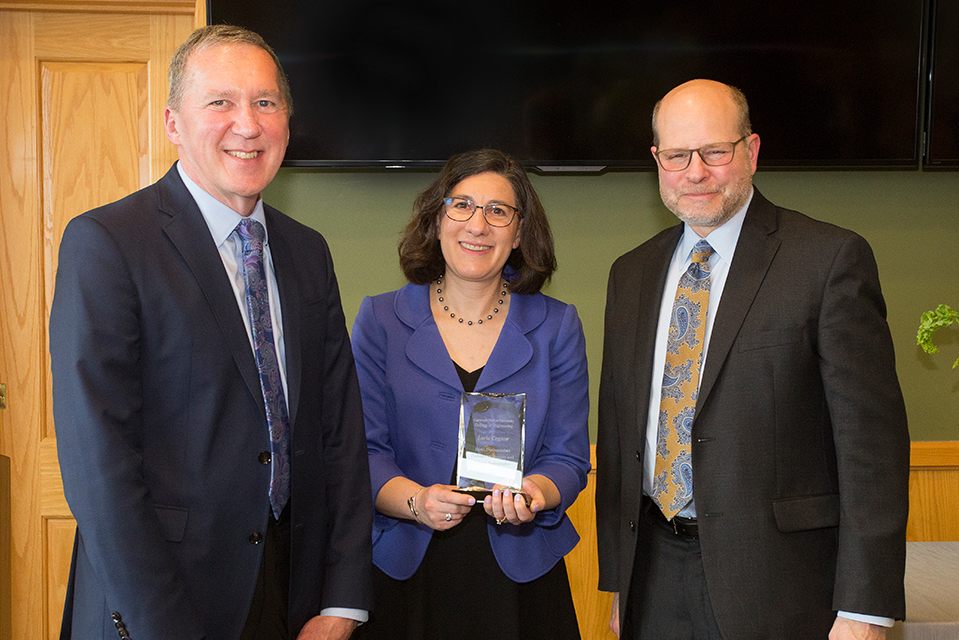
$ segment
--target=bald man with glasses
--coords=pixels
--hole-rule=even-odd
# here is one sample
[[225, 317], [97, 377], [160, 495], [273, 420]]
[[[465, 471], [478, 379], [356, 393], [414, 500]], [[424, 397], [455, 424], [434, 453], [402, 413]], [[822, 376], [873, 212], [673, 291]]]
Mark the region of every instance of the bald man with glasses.
[[884, 639], [887, 627], [905, 615], [903, 584], [908, 493], [909, 436], [876, 262], [866, 241], [854, 233], [771, 204], [753, 185], [761, 140], [751, 129], [746, 98], [732, 86], [698, 79], [671, 90], [653, 110], [654, 153], [663, 203], [682, 221], [615, 261], [609, 279], [600, 395], [597, 455], [597, 506], [600, 589], [615, 593], [610, 626], [623, 639], [793, 640]]

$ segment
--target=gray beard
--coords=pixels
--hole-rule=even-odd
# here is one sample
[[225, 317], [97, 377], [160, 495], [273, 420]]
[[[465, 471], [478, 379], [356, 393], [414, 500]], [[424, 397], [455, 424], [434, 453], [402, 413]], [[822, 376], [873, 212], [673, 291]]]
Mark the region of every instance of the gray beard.
[[660, 193], [665, 206], [681, 221], [691, 226], [710, 228], [719, 227], [733, 217], [744, 205], [748, 200], [752, 185], [751, 175], [739, 182], [728, 185], [723, 192], [723, 202], [719, 211], [708, 217], [697, 211], [684, 210], [678, 203], [678, 197], [675, 201], [669, 200], [660, 185]]

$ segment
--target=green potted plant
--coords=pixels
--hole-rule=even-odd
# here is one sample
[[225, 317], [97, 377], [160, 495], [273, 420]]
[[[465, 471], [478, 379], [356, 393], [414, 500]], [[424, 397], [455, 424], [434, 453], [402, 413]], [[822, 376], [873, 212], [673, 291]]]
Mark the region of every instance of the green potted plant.
[[[938, 352], [938, 348], [932, 343], [932, 335], [937, 329], [951, 325], [953, 323], [959, 323], [959, 313], [946, 305], [942, 304], [935, 309], [922, 314], [919, 328], [917, 336], [917, 343], [927, 353], [933, 354]], [[953, 369], [959, 367], [959, 357], [953, 365]]]

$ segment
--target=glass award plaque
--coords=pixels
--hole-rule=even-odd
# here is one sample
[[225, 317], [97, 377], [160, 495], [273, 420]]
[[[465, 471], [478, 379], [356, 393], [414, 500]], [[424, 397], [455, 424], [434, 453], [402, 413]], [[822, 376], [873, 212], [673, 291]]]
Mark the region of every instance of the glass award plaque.
[[459, 491], [473, 494], [479, 502], [491, 491], [494, 485], [504, 485], [517, 493], [521, 493], [523, 478], [523, 462], [525, 438], [525, 394], [463, 393], [460, 410], [457, 472], [457, 486]]

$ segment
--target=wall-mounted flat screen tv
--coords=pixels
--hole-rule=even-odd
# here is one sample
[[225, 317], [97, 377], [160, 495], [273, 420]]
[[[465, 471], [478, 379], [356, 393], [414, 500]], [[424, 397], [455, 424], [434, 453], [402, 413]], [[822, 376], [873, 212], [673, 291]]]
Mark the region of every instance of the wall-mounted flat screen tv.
[[930, 66], [930, 85], [927, 135], [926, 166], [930, 168], [959, 168], [959, 3], [954, 0], [937, 0], [934, 5], [933, 16], [932, 56]]
[[652, 168], [650, 114], [655, 102], [674, 85], [699, 76], [738, 85], [750, 99], [753, 127], [763, 138], [761, 166], [767, 168], [918, 167], [921, 129], [920, 92], [926, 0], [805, 0], [796, 3], [761, 0], [662, 2], [645, 1], [489, 0], [484, 2], [353, 0], [208, 0], [209, 22], [238, 24], [259, 32], [275, 49], [289, 77], [295, 104], [287, 166], [438, 166], [456, 152], [486, 146], [502, 148], [530, 167], [589, 170], [604, 168]]

